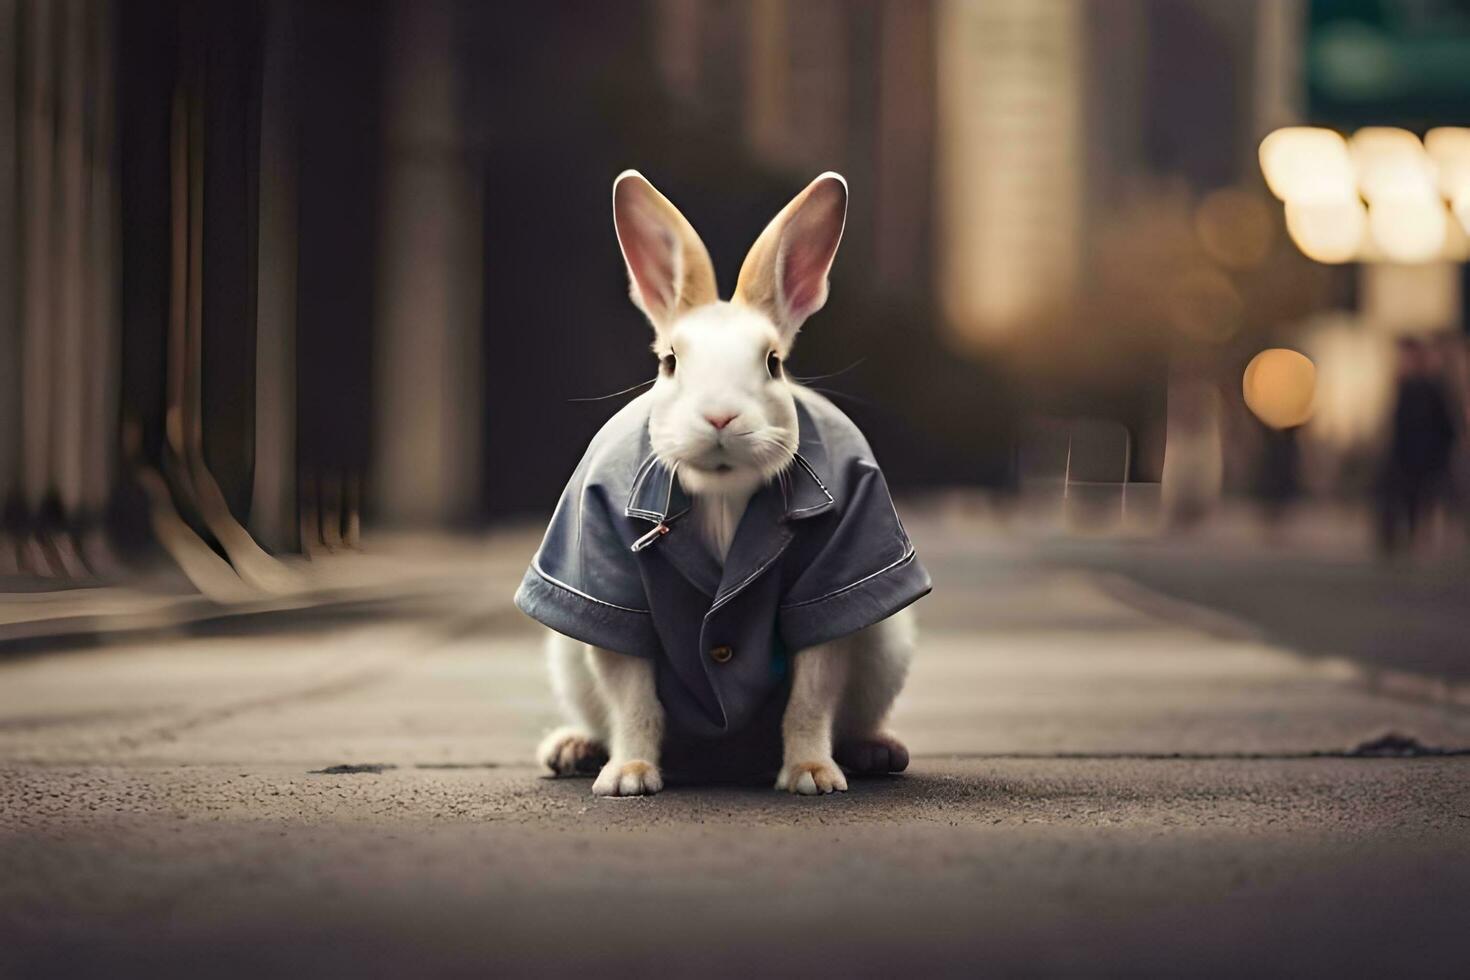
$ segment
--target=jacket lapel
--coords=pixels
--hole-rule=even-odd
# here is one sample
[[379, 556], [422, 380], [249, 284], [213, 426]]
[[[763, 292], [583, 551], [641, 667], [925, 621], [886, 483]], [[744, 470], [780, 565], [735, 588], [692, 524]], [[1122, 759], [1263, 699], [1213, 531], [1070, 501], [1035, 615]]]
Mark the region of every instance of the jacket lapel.
[[753, 495], [738, 526], [726, 558], [710, 612], [715, 611], [750, 585], [776, 560], [789, 544], [794, 533], [785, 518], [782, 496], [774, 480]]
[[694, 528], [685, 525], [691, 509], [691, 501], [677, 480], [675, 470], [666, 467], [650, 453], [638, 470], [625, 512], [627, 516], [650, 522], [652, 535], [659, 528], [667, 528], [666, 532], [648, 539], [647, 546], [657, 548], [690, 583], [711, 597], [715, 595], [721, 580], [721, 570], [718, 561], [700, 541]]

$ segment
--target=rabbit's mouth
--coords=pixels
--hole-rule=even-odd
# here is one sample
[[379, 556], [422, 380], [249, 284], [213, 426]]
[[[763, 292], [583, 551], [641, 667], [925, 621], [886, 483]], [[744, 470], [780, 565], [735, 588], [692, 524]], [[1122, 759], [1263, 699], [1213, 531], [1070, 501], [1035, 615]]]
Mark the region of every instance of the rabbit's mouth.
[[769, 479], [789, 464], [794, 453], [793, 441], [782, 430], [768, 429], [730, 434], [725, 432], [714, 438], [706, 436], [691, 440], [689, 444], [660, 447], [658, 437], [652, 441], [666, 465], [676, 465], [701, 484], [712, 480], [724, 482], [749, 476]]
[[698, 461], [689, 460], [684, 462], [684, 466], [706, 473], [728, 473], [733, 471], [735, 467], [732, 463], [723, 460], [709, 461], [702, 460]]

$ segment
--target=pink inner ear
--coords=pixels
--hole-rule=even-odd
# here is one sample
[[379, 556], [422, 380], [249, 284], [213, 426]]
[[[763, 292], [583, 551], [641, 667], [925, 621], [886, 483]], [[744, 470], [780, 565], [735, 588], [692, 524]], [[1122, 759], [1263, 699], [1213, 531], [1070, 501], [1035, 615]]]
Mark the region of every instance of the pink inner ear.
[[827, 275], [840, 240], [845, 216], [845, 196], [840, 193], [829, 196], [820, 188], [794, 217], [784, 236], [785, 246], [781, 272], [782, 293], [789, 315], [799, 321], [819, 309], [825, 303], [827, 288]]
[[825, 282], [831, 252], [794, 244], [788, 248], [783, 269], [783, 292], [786, 305], [794, 317], [805, 317], [814, 312], [824, 302]]
[[650, 313], [662, 315], [673, 305], [675, 293], [675, 257], [676, 237], [672, 230], [663, 225], [647, 208], [634, 205], [627, 214], [626, 233], [623, 242], [626, 258], [643, 303]]

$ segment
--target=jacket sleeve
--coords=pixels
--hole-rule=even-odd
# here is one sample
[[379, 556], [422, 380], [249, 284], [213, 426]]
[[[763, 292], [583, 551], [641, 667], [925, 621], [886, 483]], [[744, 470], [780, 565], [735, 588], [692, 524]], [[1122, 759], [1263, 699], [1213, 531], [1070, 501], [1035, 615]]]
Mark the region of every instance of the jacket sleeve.
[[612, 507], [606, 489], [584, 478], [585, 465], [573, 477], [560, 500], [544, 538], [516, 594], [514, 603], [527, 615], [560, 634], [616, 652], [649, 657], [657, 655], [659, 644], [635, 555], [629, 549], [631, 535], [621, 510]]
[[813, 556], [786, 591], [778, 613], [781, 638], [795, 651], [838, 639], [887, 618], [931, 591], [931, 582], [897, 516], [880, 468], [868, 460], [853, 460], [840, 510], [814, 519], [811, 531], [819, 537]]

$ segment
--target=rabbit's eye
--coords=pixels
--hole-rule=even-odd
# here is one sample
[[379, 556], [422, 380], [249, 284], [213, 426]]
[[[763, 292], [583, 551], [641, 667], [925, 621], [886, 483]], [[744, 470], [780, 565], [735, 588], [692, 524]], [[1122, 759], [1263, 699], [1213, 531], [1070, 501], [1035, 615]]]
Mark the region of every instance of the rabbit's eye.
[[768, 354], [766, 361], [766, 365], [769, 377], [773, 379], [779, 379], [782, 375], [782, 361], [774, 350]]
[[661, 358], [661, 370], [667, 376], [673, 376], [676, 366], [676, 358], [674, 354], [670, 353]]

